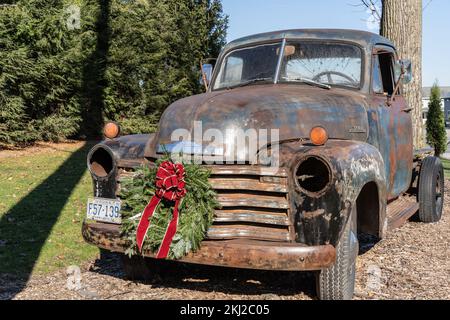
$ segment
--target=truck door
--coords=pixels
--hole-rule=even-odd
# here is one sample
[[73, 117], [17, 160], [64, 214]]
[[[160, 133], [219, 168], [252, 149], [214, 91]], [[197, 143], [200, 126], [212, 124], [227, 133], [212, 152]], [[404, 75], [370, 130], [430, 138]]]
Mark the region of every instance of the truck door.
[[402, 94], [402, 87], [398, 94], [391, 101], [391, 105], [387, 105], [388, 96], [392, 96], [396, 82], [394, 71], [394, 64], [396, 57], [395, 51], [389, 47], [381, 46], [376, 48], [372, 56], [372, 84], [371, 94], [375, 108], [371, 110], [377, 114], [377, 121], [373, 122], [376, 127], [377, 137], [374, 137], [385, 162], [388, 196], [389, 200], [394, 199], [409, 189], [412, 177], [413, 155], [413, 134], [411, 113]]

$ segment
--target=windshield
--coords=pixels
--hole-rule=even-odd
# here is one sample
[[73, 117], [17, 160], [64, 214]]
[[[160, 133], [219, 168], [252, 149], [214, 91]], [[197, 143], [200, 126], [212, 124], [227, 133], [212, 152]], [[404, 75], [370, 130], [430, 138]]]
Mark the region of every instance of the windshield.
[[[356, 45], [305, 41], [288, 41], [285, 46], [284, 53], [280, 68], [279, 82], [306, 83], [311, 85], [315, 83], [319, 85], [342, 86], [359, 88], [361, 83], [362, 52]], [[276, 82], [275, 80], [282, 43], [267, 44], [234, 50], [224, 58], [213, 86], [213, 90], [236, 87], [258, 83]]]
[[259, 80], [262, 82], [273, 82], [274, 80], [278, 62], [279, 53], [281, 50], [281, 42], [276, 44], [269, 44], [246, 48], [233, 51], [225, 57], [222, 64], [214, 85], [212, 89], [218, 89], [235, 87], [244, 84], [257, 82]]
[[361, 51], [357, 46], [344, 44], [334, 44], [307, 42], [289, 42], [286, 46], [282, 63], [279, 82], [299, 81], [303, 79], [308, 79], [322, 84], [343, 86], [359, 88], [361, 80], [362, 55]]

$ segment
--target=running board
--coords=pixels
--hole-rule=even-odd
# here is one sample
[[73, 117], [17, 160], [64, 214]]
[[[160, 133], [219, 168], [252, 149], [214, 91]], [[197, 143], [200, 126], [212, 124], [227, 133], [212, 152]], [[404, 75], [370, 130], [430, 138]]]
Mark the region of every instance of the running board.
[[415, 214], [416, 214], [419, 209], [419, 204], [414, 196], [404, 196], [388, 204], [387, 208], [388, 230], [389, 232], [402, 226]]

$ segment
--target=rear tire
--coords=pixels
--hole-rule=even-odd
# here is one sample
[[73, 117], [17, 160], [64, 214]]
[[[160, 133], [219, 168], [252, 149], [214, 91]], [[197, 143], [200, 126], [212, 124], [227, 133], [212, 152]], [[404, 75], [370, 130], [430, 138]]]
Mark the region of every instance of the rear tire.
[[358, 248], [356, 214], [356, 209], [354, 209], [348, 221], [341, 239], [336, 248], [336, 261], [334, 265], [327, 269], [321, 270], [317, 276], [317, 293], [320, 300], [349, 300], [353, 299], [355, 286], [356, 266], [356, 257], [358, 253]]
[[444, 188], [444, 173], [442, 164], [439, 158], [435, 157], [428, 157], [423, 160], [420, 172], [418, 192], [419, 208], [419, 220], [425, 223], [435, 223], [440, 221], [442, 216], [444, 196], [445, 191]]

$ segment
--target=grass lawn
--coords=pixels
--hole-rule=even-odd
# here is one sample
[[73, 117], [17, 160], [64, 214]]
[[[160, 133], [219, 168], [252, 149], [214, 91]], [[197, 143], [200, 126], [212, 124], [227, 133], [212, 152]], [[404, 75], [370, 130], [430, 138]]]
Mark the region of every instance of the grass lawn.
[[20, 151], [0, 151], [0, 273], [9, 273], [28, 276], [32, 273], [45, 273], [73, 265], [78, 265], [87, 260], [95, 257], [98, 253], [98, 248], [85, 244], [81, 235], [81, 226], [85, 211], [85, 204], [88, 196], [92, 194], [92, 183], [86, 168], [86, 155], [93, 144], [78, 143], [66, 144], [47, 144]]
[[442, 162], [444, 167], [444, 172], [447, 179], [450, 179], [450, 162], [449, 160], [441, 159]]

